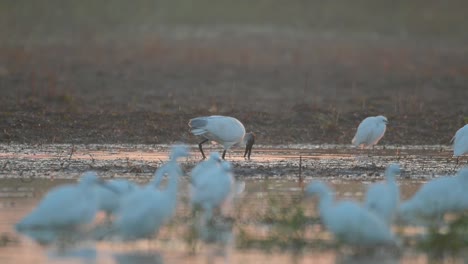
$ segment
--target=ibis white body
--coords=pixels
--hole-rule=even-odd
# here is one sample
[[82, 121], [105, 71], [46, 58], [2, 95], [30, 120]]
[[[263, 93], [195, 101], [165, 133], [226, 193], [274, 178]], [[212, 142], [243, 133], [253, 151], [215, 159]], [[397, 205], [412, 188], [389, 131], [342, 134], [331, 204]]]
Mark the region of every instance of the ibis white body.
[[377, 116], [373, 117], [368, 117], [363, 120], [359, 125], [356, 132], [355, 136], [352, 140], [352, 144], [356, 146], [365, 147], [370, 147], [377, 144], [384, 135], [386, 130], [386, 125], [388, 122], [387, 118], [383, 116]]
[[461, 156], [468, 153], [468, 124], [458, 130], [452, 140], [453, 144], [454, 152], [454, 156], [457, 157]]
[[60, 229], [73, 229], [92, 222], [98, 209], [98, 203], [96, 197], [94, 188], [100, 180], [94, 172], [86, 172], [80, 179], [80, 183], [66, 185], [57, 187], [48, 192], [33, 211], [19, 222], [16, 226], [18, 230], [29, 229], [39, 229], [43, 228]]
[[386, 169], [385, 173], [386, 181], [373, 184], [369, 187], [366, 194], [365, 203], [365, 207], [372, 212], [378, 216], [384, 222], [388, 225], [391, 225], [394, 219], [395, 214], [399, 204], [400, 196], [400, 192], [399, 187], [395, 179], [395, 176], [400, 173], [400, 166], [396, 164], [392, 164]]
[[456, 213], [468, 210], [468, 194], [466, 190], [468, 190], [468, 168], [463, 168], [455, 176], [445, 176], [434, 179], [426, 183], [408, 200], [401, 203], [398, 210], [399, 218], [405, 222], [418, 225], [429, 225], [443, 221], [443, 216], [447, 213]]
[[322, 182], [313, 182], [307, 188], [308, 195], [318, 195], [319, 199], [319, 211], [322, 221], [325, 226], [334, 236], [337, 240], [351, 245], [362, 246], [369, 246], [369, 247], [385, 245], [395, 245], [395, 239], [389, 227], [378, 217], [365, 208], [361, 206], [357, 203], [350, 200], [334, 202], [334, 196], [329, 187]]
[[[253, 144], [254, 140], [254, 136], [253, 133], [246, 133], [244, 125], [240, 121], [235, 118], [226, 116], [208, 116], [204, 117], [200, 117], [194, 118], [189, 121], [189, 125], [191, 129], [192, 134], [206, 138], [199, 145], [201, 153], [205, 158], [201, 145], [208, 140], [216, 142], [224, 147], [223, 157], [224, 159], [225, 152], [233, 146], [237, 144], [246, 144], [247, 146], [245, 156]], [[250, 152], [249, 153], [250, 158]]]

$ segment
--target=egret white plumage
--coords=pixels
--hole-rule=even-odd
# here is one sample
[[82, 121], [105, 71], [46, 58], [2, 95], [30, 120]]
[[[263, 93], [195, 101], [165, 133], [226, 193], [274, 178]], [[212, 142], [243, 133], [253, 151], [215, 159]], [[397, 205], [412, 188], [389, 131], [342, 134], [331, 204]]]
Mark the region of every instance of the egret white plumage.
[[336, 239], [342, 242], [357, 246], [362, 246], [369, 247], [387, 245], [395, 245], [396, 242], [394, 236], [388, 226], [375, 215], [357, 203], [349, 200], [336, 202], [330, 188], [321, 181], [317, 181], [308, 185], [306, 190], [308, 195], [318, 195], [319, 199], [319, 212], [323, 223], [328, 230], [334, 235]]
[[107, 188], [103, 187], [96, 187], [96, 192], [98, 203], [99, 204], [98, 209], [105, 212], [108, 218], [109, 217], [117, 212], [120, 206], [121, 200], [124, 196], [135, 190], [139, 188], [136, 184], [124, 179], [117, 179], [113, 180], [110, 180], [106, 182], [107, 185], [112, 187], [115, 191], [112, 191]]
[[16, 226], [17, 230], [32, 229], [50, 228], [57, 229], [74, 229], [86, 224], [91, 223], [94, 219], [98, 208], [98, 204], [95, 193], [94, 187], [98, 184], [105, 184], [97, 176], [95, 172], [90, 171], [83, 174], [80, 179], [80, 183], [66, 185], [57, 187], [48, 192], [33, 211], [19, 222]]
[[457, 157], [457, 162], [458, 164], [459, 157], [465, 154], [468, 154], [468, 124], [458, 130], [452, 139], [454, 151], [454, 156]]
[[211, 219], [213, 210], [220, 207], [229, 196], [231, 192], [234, 181], [230, 163], [224, 161], [219, 165], [214, 165], [206, 169], [197, 176], [196, 180], [192, 181], [192, 191], [191, 202], [193, 206], [201, 206], [204, 211], [206, 219]]
[[198, 163], [191, 171], [190, 173], [192, 186], [197, 184], [196, 183], [198, 178], [203, 177], [203, 176], [207, 170], [208, 171], [212, 168], [216, 166], [219, 166], [222, 160], [220, 154], [217, 152], [211, 152], [209, 157], [208, 159]]
[[173, 146], [171, 153], [170, 160], [158, 169], [162, 175], [167, 173], [169, 178], [167, 186], [164, 190], [159, 190], [156, 185], [160, 181], [153, 181], [149, 184], [140, 190], [135, 191], [124, 197], [115, 223], [115, 227], [120, 236], [126, 240], [131, 240], [143, 238], [152, 238], [162, 225], [172, 217], [177, 203], [178, 178], [182, 175], [182, 170], [177, 162], [178, 157], [188, 157], [188, 148], [185, 146]]
[[384, 135], [388, 121], [386, 117], [380, 115], [378, 116], [368, 117], [363, 120], [359, 125], [357, 129], [356, 133], [352, 141], [353, 145], [362, 147], [362, 148], [376, 145]]
[[[105, 188], [97, 188], [96, 193], [99, 205], [98, 209], [105, 212], [108, 219], [113, 215], [117, 214], [119, 210], [124, 197], [132, 192], [137, 191], [144, 188], [128, 180], [124, 179], [108, 180], [106, 184], [110, 186], [116, 191], [114, 192], [110, 191]], [[162, 170], [157, 170], [154, 174], [152, 179], [149, 184], [156, 188], [159, 188], [165, 172], [162, 172]]]
[[398, 185], [395, 179], [395, 176], [401, 173], [400, 166], [397, 164], [392, 164], [387, 167], [385, 172], [386, 182], [381, 182], [373, 184], [369, 187], [366, 194], [365, 203], [365, 207], [369, 210], [377, 215], [384, 222], [388, 225], [391, 225], [393, 221], [400, 199], [400, 193]]
[[197, 136], [201, 136], [205, 139], [199, 143], [199, 149], [204, 159], [206, 158], [201, 145], [210, 140], [223, 145], [224, 149], [222, 156], [223, 160], [225, 157], [226, 151], [234, 145], [239, 144], [245, 144], [246, 146], [244, 157], [250, 158], [251, 153], [255, 140], [255, 135], [251, 132], [246, 134], [244, 126], [240, 121], [235, 118], [226, 116], [207, 116], [203, 117], [199, 117], [191, 119], [188, 124], [191, 129], [191, 133]]
[[456, 213], [468, 210], [468, 194], [466, 190], [468, 190], [468, 167], [461, 169], [455, 176], [445, 176], [434, 179], [426, 183], [408, 200], [401, 203], [398, 210], [399, 219], [410, 224], [423, 225], [429, 225], [440, 224], [443, 220], [444, 215], [447, 213]]

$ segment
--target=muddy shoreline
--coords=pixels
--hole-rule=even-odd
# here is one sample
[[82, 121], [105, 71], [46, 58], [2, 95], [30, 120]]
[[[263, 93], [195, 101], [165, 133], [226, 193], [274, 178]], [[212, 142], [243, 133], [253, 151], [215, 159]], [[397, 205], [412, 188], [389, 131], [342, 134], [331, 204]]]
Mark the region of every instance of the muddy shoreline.
[[[299, 173], [303, 179], [321, 178], [370, 181], [381, 179], [385, 168], [389, 163], [399, 162], [405, 171], [400, 179], [428, 179], [442, 175], [453, 174], [456, 170], [455, 160], [452, 156], [450, 146], [441, 145], [427, 146], [390, 146], [378, 148], [371, 152], [364, 150], [358, 150], [347, 145], [321, 145], [267, 146], [263, 145], [255, 147], [251, 161], [242, 159], [242, 150], [238, 149], [228, 152], [227, 159], [233, 163], [236, 177], [255, 179], [281, 179], [299, 181]], [[14, 144], [0, 144], [0, 177], [30, 181], [38, 178], [53, 179], [74, 179], [87, 170], [94, 170], [104, 177], [109, 178], [128, 178], [144, 182], [150, 179], [157, 168], [167, 160], [169, 145], [140, 145], [124, 144], [92, 145], [52, 144], [36, 145]], [[191, 157], [182, 162], [186, 173], [202, 159], [196, 145], [191, 145]], [[215, 145], [206, 148], [207, 151], [216, 151], [220, 148]], [[302, 169], [298, 170], [301, 162]]]
[[415, 145], [448, 144], [456, 131], [468, 121], [468, 108], [466, 104], [468, 76], [467, 46], [464, 42], [456, 43], [408, 39], [374, 38], [354, 36], [286, 35], [279, 32], [258, 33], [215, 34], [209, 38], [192, 35], [174, 36], [161, 31], [154, 34], [120, 42], [60, 42], [28, 44], [0, 45], [0, 57], [5, 59], [0, 64], [0, 142], [38, 144], [47, 143], [104, 144], [121, 143], [144, 144], [166, 144], [178, 141], [196, 143], [200, 140], [189, 134], [187, 123], [192, 117], [216, 114], [234, 116], [243, 122], [247, 130], [256, 132], [260, 144], [349, 144], [360, 121], [370, 115], [386, 115], [390, 122], [387, 132], [381, 143], [387, 145]]

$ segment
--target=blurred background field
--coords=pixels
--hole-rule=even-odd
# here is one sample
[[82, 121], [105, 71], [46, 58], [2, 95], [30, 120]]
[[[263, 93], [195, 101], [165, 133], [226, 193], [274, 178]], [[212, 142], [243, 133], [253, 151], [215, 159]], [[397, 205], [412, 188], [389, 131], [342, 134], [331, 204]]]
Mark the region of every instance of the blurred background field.
[[59, 143], [169, 143], [176, 140], [195, 141], [187, 131], [187, 119], [199, 115], [219, 114], [236, 116], [258, 135], [260, 143], [349, 143], [360, 120], [368, 115], [385, 114], [391, 123], [382, 144], [448, 144], [455, 131], [468, 121], [468, 30], [468, 4], [463, 1], [373, 1], [369, 0], [351, 1], [282, 1], [278, 0], [240, 1], [213, 0], [131, 1], [70, 1], [49, 0], [45, 1], [0, 1], [0, 142]]
[[435, 0], [387, 1], [358, 0], [354, 1], [336, 0], [324, 1], [314, 0], [310, 1], [298, 0], [287, 1], [279, 0], [240, 1], [220, 0], [147, 0], [127, 1], [123, 0], [105, 1], [62, 1], [58, 0], [30, 1], [2, 1], [1, 6], [1, 34], [15, 40], [38, 39], [39, 42], [49, 41], [55, 38], [71, 40], [78, 36], [88, 34], [100, 38], [111, 36], [121, 39], [125, 39], [124, 33], [133, 38], [137, 34], [151, 34], [157, 27], [176, 26], [201, 27], [232, 26], [294, 30], [303, 30], [309, 33], [316, 33], [380, 35], [399, 37], [414, 36], [418, 37], [463, 39], [467, 37], [468, 18], [466, 12], [468, 5], [465, 1], [455, 0], [439, 1]]

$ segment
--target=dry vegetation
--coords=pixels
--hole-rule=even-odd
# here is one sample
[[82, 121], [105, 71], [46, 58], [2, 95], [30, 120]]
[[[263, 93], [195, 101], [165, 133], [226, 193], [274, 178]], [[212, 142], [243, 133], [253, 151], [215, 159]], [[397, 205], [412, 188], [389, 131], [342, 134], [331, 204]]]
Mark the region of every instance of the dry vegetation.
[[[468, 50], [464, 30], [459, 30], [467, 18], [456, 12], [456, 1], [451, 1], [452, 11], [440, 7], [437, 0], [411, 5], [398, 2], [393, 8], [377, 5], [358, 4], [354, 9], [339, 1], [330, 1], [328, 6], [321, 6], [325, 13], [319, 21], [303, 10], [317, 10], [320, 1], [311, 1], [303, 7], [295, 0], [283, 15], [260, 3], [248, 8], [243, 2], [223, 13], [218, 5], [205, 1], [190, 9], [185, 1], [158, 1], [157, 12], [150, 15], [147, 1], [136, 1], [131, 10], [126, 1], [116, 1], [113, 5], [103, 6], [86, 1], [81, 5], [50, 1], [47, 9], [21, 2], [14, 4], [2, 3], [0, 55], [0, 142], [147, 143], [168, 143], [178, 140], [194, 142], [187, 130], [187, 119], [200, 115], [220, 114], [236, 116], [258, 135], [260, 143], [349, 143], [359, 121], [367, 115], [385, 114], [391, 122], [383, 144], [448, 144], [455, 131], [468, 121]], [[255, 16], [261, 10], [267, 10], [267, 15]], [[355, 10], [343, 18], [344, 10]], [[373, 12], [385, 14], [384, 18], [377, 16]]]

